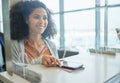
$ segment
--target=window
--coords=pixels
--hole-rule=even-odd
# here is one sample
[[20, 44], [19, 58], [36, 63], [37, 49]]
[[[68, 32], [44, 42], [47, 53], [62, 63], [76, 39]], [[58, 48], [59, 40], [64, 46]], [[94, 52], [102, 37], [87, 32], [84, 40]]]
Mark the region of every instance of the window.
[[[65, 44], [68, 48], [70, 45], [74, 47], [79, 46], [88, 45], [86, 46], [94, 45], [95, 37], [95, 11], [93, 10], [87, 10], [85, 11], [75, 12], [69, 13], [65, 13], [65, 22], [64, 20], [65, 24]], [[87, 42], [90, 40], [92, 42]]]
[[54, 12], [59, 12], [59, 0], [39, 0], [46, 4], [49, 9]]
[[[115, 30], [115, 28], [120, 28], [119, 21], [120, 23], [120, 0], [82, 0], [75, 0], [77, 1], [71, 0], [51, 0], [41, 0], [52, 10], [53, 10], [54, 15], [53, 17], [55, 21], [58, 32], [58, 34], [56, 38], [55, 39], [55, 43], [56, 43], [58, 47], [62, 47], [63, 45], [66, 47], [72, 46], [76, 46], [95, 47], [96, 44], [99, 43], [101, 47], [102, 46], [106, 46], [119, 45], [120, 43], [120, 42], [117, 37]], [[100, 33], [96, 33], [96, 31], [98, 32]], [[61, 42], [62, 40], [62, 44]]]
[[116, 28], [120, 28], [120, 19], [117, 18], [120, 18], [120, 7], [116, 7], [114, 8], [109, 8], [108, 11], [108, 46], [113, 46], [120, 45], [120, 41], [117, 36], [117, 34], [115, 30]]
[[74, 0], [76, 1], [72, 0], [63, 0], [64, 2], [64, 11], [72, 10], [83, 9], [84, 8], [88, 8], [95, 7], [95, 0]]
[[108, 4], [111, 5], [116, 4], [120, 4], [120, 0], [108, 0]]

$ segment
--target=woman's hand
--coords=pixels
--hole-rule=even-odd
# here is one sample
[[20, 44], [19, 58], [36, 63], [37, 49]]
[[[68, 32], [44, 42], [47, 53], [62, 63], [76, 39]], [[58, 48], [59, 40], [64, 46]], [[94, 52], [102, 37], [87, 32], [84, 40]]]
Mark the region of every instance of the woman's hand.
[[43, 55], [42, 60], [42, 64], [48, 67], [56, 66], [60, 66], [61, 68], [61, 65], [60, 60], [50, 55]]

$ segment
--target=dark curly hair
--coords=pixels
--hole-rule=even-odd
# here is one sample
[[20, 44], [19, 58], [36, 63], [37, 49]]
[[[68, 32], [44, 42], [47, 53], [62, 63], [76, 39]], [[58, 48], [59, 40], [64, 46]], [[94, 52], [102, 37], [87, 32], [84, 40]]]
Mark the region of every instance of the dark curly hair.
[[16, 40], [21, 40], [25, 38], [28, 38], [29, 34], [29, 28], [27, 24], [26, 25], [26, 21], [33, 10], [37, 8], [44, 8], [46, 10], [48, 18], [48, 25], [46, 29], [42, 35], [43, 38], [47, 38], [45, 37], [51, 38], [52, 36], [52, 39], [57, 32], [55, 28], [55, 25], [51, 17], [52, 13], [46, 6], [45, 4], [39, 1], [21, 1], [17, 3], [11, 7], [10, 12], [10, 21], [11, 35], [11, 39]]

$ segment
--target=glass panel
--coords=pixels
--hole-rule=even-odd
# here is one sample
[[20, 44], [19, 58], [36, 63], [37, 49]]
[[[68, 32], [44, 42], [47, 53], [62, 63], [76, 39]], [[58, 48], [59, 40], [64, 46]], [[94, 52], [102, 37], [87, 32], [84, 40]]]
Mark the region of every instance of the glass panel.
[[65, 40], [66, 47], [70, 47], [70, 46], [74, 47], [81, 46], [86, 47], [90, 46], [94, 46], [95, 40], [95, 11], [93, 10], [88, 10], [90, 11], [86, 11], [71, 13], [66, 13], [65, 16], [65, 36], [66, 42]]
[[120, 4], [120, 0], [108, 0], [108, 3], [109, 5], [114, 4]]
[[[2, 12], [0, 12], [0, 32], [3, 32], [3, 25], [2, 18], [3, 20], [2, 16]], [[0, 1], [0, 11], [2, 11], [2, 6], [1, 8], [2, 5], [1, 0]]]
[[65, 11], [72, 10], [80, 9], [84, 8], [95, 7], [95, 0], [75, 0], [77, 1], [71, 0], [64, 0], [64, 9]]
[[100, 45], [103, 46], [104, 46], [104, 10], [105, 12], [104, 8], [101, 8], [100, 11]]
[[104, 6], [105, 4], [105, 0], [100, 0], [100, 6]]
[[54, 12], [59, 12], [59, 0], [39, 0], [46, 4], [49, 9]]
[[120, 16], [120, 7], [115, 7], [117, 8], [109, 8], [108, 11], [108, 45], [111, 46], [115, 45], [113, 46], [120, 45], [120, 41], [117, 36], [115, 29], [118, 28], [120, 29], [120, 18], [119, 20]]
[[53, 20], [54, 20], [57, 31], [57, 34], [55, 38], [53, 39], [51, 39], [56, 45], [58, 49], [60, 46], [60, 41], [59, 43], [60, 39], [59, 41], [60, 37], [60, 27], [59, 18], [59, 14], [55, 14], [54, 16], [53, 14]]

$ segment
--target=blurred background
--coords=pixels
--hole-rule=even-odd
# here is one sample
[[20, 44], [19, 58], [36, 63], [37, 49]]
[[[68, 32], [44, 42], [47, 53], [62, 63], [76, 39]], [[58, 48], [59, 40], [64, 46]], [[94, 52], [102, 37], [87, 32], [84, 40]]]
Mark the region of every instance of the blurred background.
[[[120, 42], [118, 36], [117, 38], [116, 28], [120, 28], [120, 0], [80, 0], [75, 0], [77, 1], [71, 0], [39, 0], [43, 2], [44, 2], [53, 13], [53, 18], [55, 22], [58, 33], [56, 37], [53, 40], [53, 42], [55, 42], [58, 48], [64, 49], [65, 48], [69, 48], [82, 47], [80, 46], [87, 48], [93, 47], [91, 48], [100, 47], [108, 47], [119, 48]], [[0, 12], [0, 32], [3, 32], [4, 34], [3, 25], [3, 20], [2, 12]], [[2, 11], [2, 6], [1, 1], [3, 0], [0, 0], [0, 11]], [[10, 0], [11, 3], [15, 3], [15, 0]], [[24, 1], [26, 0], [22, 0]]]

